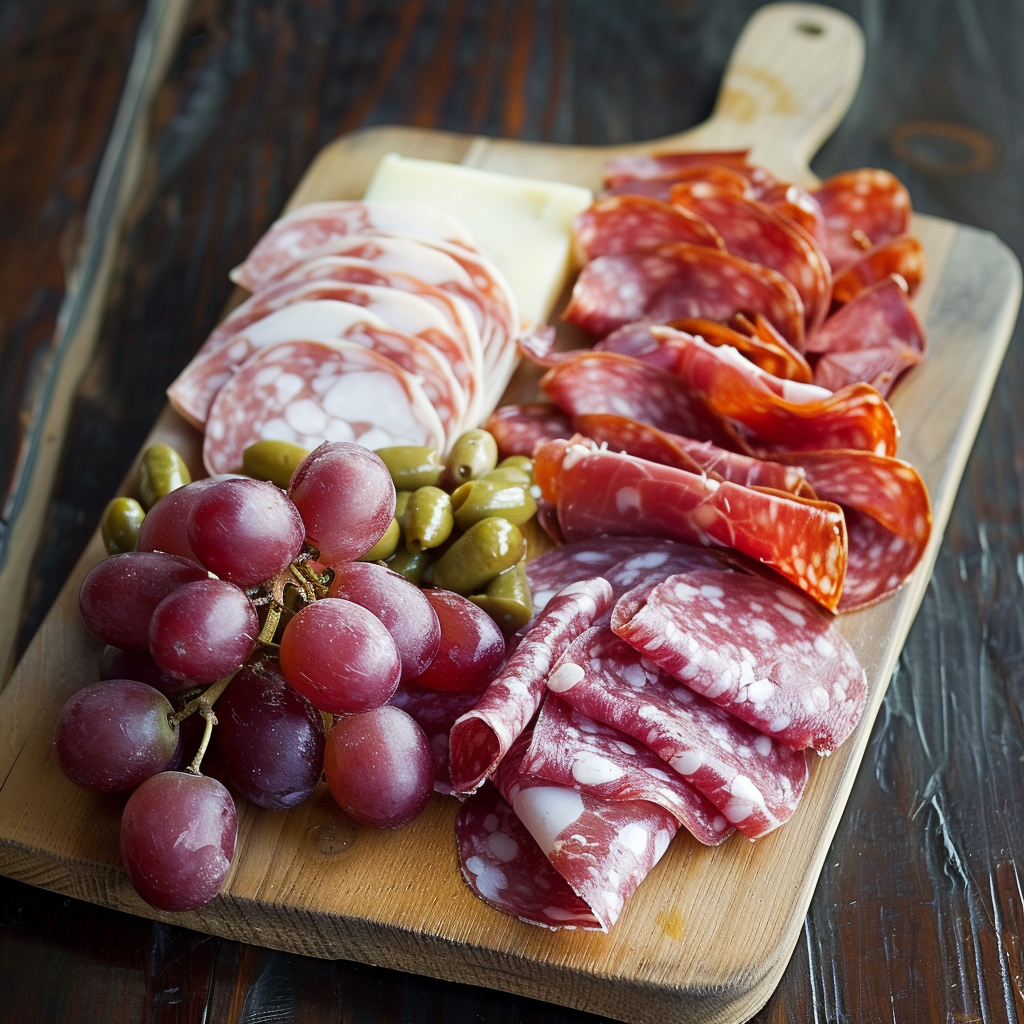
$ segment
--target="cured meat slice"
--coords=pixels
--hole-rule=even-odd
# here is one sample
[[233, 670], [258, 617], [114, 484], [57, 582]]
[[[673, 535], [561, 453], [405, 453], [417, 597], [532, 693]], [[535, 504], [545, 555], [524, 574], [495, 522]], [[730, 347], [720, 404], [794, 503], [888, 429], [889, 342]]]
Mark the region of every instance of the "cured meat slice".
[[715, 480], [726, 480], [745, 486], [765, 487], [808, 498], [816, 496], [799, 464], [787, 465], [779, 461], [767, 461], [728, 451], [711, 444], [672, 434], [628, 418], [605, 414], [575, 416], [572, 422], [575, 431], [615, 451], [621, 451], [634, 456], [692, 472], [705, 473]]
[[497, 772], [494, 783], [556, 870], [591, 909], [602, 930], [609, 930], [621, 913], [625, 902], [664, 854], [679, 827], [677, 820], [665, 810], [647, 801], [607, 801], [530, 776], [522, 770], [522, 756], [529, 739], [524, 735]]
[[677, 208], [659, 199], [631, 195], [611, 197], [599, 200], [576, 217], [573, 224], [576, 246], [582, 263], [600, 256], [622, 254], [653, 247], [665, 242], [684, 242], [721, 249], [725, 248], [722, 238], [711, 225], [689, 211]]
[[472, 710], [458, 719], [451, 730], [449, 743], [452, 784], [457, 793], [472, 793], [489, 778], [538, 709], [543, 692], [544, 680], [551, 667], [571, 640], [609, 608], [612, 601], [611, 587], [600, 577], [567, 586], [549, 602], [543, 614], [524, 636], [501, 670], [488, 686]]
[[[297, 300], [250, 324], [245, 330], [225, 338], [218, 346], [201, 351], [171, 385], [167, 395], [178, 412], [201, 429], [217, 392], [241, 364], [259, 349], [282, 342], [307, 338], [325, 339], [340, 338], [371, 348], [392, 359], [406, 371], [419, 377], [428, 399], [433, 403], [449, 438], [458, 433], [467, 411], [467, 396], [453, 373], [447, 352], [438, 346], [438, 337], [444, 334], [444, 323], [430, 307], [409, 295], [389, 290], [361, 287], [357, 292], [349, 288], [334, 290], [335, 298], [321, 298], [310, 301]], [[407, 332], [397, 324], [421, 328], [416, 332]], [[449, 338], [448, 350], [456, 344]]]
[[285, 342], [257, 351], [220, 390], [209, 412], [202, 455], [208, 473], [235, 472], [241, 464], [245, 448], [261, 439], [286, 440], [311, 450], [327, 440], [352, 440], [370, 449], [401, 444], [426, 445], [443, 449], [445, 440], [442, 424], [416, 379], [388, 358], [348, 341], [303, 341]]
[[831, 270], [818, 244], [783, 214], [756, 200], [719, 189], [702, 181], [676, 185], [671, 194], [671, 203], [710, 224], [722, 237], [727, 251], [752, 263], [763, 265], [777, 271], [794, 285], [803, 303], [806, 330], [813, 330], [824, 320], [829, 310], [832, 282]]
[[498, 448], [499, 456], [503, 459], [513, 455], [531, 456], [536, 445], [543, 441], [571, 435], [572, 429], [570, 419], [551, 403], [538, 402], [519, 405], [503, 405], [494, 411], [484, 425], [494, 438]]
[[460, 221], [441, 211], [421, 204], [379, 200], [371, 201], [316, 202], [303, 206], [275, 221], [257, 243], [242, 265], [231, 271], [231, 280], [254, 293], [301, 263], [337, 252], [338, 238], [350, 235], [381, 234], [417, 235], [454, 243], [463, 247], [475, 248], [470, 232]]
[[820, 496], [841, 506], [846, 520], [849, 548], [848, 567], [838, 611], [849, 611], [875, 603], [889, 596], [901, 587], [923, 556], [931, 533], [932, 514], [927, 490], [918, 472], [906, 462], [862, 452], [835, 451], [807, 453], [779, 458], [786, 463], [797, 464]]
[[925, 334], [907, 298], [905, 289], [896, 277], [890, 276], [863, 290], [831, 316], [808, 340], [808, 351], [818, 353], [860, 351], [889, 347], [896, 341], [922, 354], [925, 347]]
[[[744, 487], [588, 445], [577, 438], [569, 442], [557, 441], [543, 444], [536, 452], [536, 462], [558, 468], [537, 476], [543, 497], [556, 505], [561, 533], [570, 542], [610, 533], [659, 537], [705, 546], [714, 545], [734, 550], [777, 572], [830, 611], [837, 607], [847, 566], [847, 543], [842, 510], [835, 504]], [[546, 490], [552, 477], [558, 482], [554, 494]]]
[[910, 226], [911, 204], [908, 191], [896, 177], [888, 171], [876, 169], [859, 169], [838, 174], [825, 180], [812, 193], [822, 211], [821, 233], [818, 238], [834, 274], [838, 274], [861, 257], [869, 249], [891, 238], [906, 234]]
[[389, 702], [411, 716], [423, 730], [430, 745], [434, 767], [434, 790], [444, 795], [454, 795], [454, 790], [451, 783], [448, 742], [450, 729], [456, 720], [471, 709], [479, 697], [479, 692], [440, 691], [401, 682]]
[[759, 367], [773, 376], [808, 384], [812, 379], [811, 369], [805, 358], [781, 337], [764, 317], [758, 315], [753, 322], [741, 315], [734, 318], [737, 329], [717, 322], [701, 319], [684, 319], [673, 322], [670, 326], [692, 336], [698, 336], [716, 347], [730, 345]]
[[820, 386], [837, 392], [855, 383], [865, 382], [887, 398], [904, 373], [918, 365], [922, 359], [921, 353], [909, 346], [894, 344], [889, 346], [863, 350], [827, 353], [819, 358], [815, 366], [814, 381]]
[[904, 235], [881, 243], [865, 253], [833, 280], [832, 300], [835, 305], [848, 302], [866, 288], [895, 274], [906, 284], [906, 291], [909, 296], [914, 296], [925, 274], [926, 262], [924, 250], [919, 240], [912, 236]]
[[664, 808], [704, 845], [717, 846], [736, 831], [716, 807], [652, 751], [613, 727], [596, 721], [573, 708], [549, 692], [545, 698], [532, 732], [532, 739], [523, 759], [523, 769], [526, 773], [567, 788], [576, 789], [605, 800], [645, 800]]
[[665, 323], [687, 316], [727, 321], [737, 313], [763, 314], [796, 349], [802, 350], [804, 338], [804, 307], [793, 284], [775, 271], [712, 248], [681, 243], [666, 243], [649, 250], [615, 256], [601, 256], [586, 265], [578, 277], [563, 318], [600, 338], [630, 322], [642, 320]]
[[778, 743], [678, 682], [605, 626], [593, 627], [574, 641], [548, 679], [548, 687], [558, 697], [592, 719], [609, 724], [652, 750], [723, 813], [727, 821], [752, 840], [766, 834], [790, 818], [797, 806], [809, 772], [805, 755]]
[[818, 238], [823, 217], [820, 205], [812, 195], [798, 185], [782, 182], [777, 182], [760, 193], [759, 197], [762, 202], [786, 216], [813, 238]]
[[759, 730], [795, 749], [813, 748], [823, 752], [831, 751], [850, 735], [862, 715], [867, 693], [866, 676], [851, 648], [828, 615], [792, 591], [759, 576], [736, 576], [724, 581], [721, 571], [696, 570], [666, 579], [652, 589], [640, 587], [619, 599], [612, 616], [612, 629], [639, 652], [695, 691]]
[[[638, 154], [618, 157], [606, 162], [602, 169], [605, 185], [612, 185], [623, 179], [662, 180], [677, 180], [680, 174], [685, 174], [696, 168], [702, 170], [708, 167], [726, 167], [745, 177], [752, 169], [748, 161], [749, 149], [742, 150], [661, 152], [652, 154]], [[771, 177], [764, 171], [765, 178]]]
[[455, 833], [463, 877], [472, 891], [491, 907], [530, 924], [555, 929], [601, 930], [601, 923], [587, 904], [557, 871], [507, 802], [494, 786], [488, 785], [461, 804], [455, 823]]

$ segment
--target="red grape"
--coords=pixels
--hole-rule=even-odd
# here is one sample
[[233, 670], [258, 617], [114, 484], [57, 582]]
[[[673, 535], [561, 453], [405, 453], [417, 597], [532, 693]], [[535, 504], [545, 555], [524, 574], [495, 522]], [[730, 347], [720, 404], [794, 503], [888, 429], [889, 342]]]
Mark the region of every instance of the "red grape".
[[120, 649], [108, 645], [101, 654], [99, 665], [99, 676], [101, 680], [118, 679], [135, 680], [153, 687], [168, 696], [183, 692], [194, 685], [189, 681], [175, 678], [162, 671], [147, 650]]
[[177, 488], [158, 500], [146, 514], [140, 529], [136, 545], [136, 551], [160, 551], [180, 556], [201, 565], [193, 550], [187, 536], [188, 514], [199, 495], [219, 481], [217, 477], [198, 480]]
[[169, 675], [199, 683], [210, 683], [222, 678], [241, 666], [252, 651], [259, 631], [259, 622], [255, 608], [245, 593], [232, 583], [217, 579], [206, 579], [179, 587], [160, 603], [153, 614], [149, 632], [150, 651], [157, 665]]
[[243, 588], [255, 586], [275, 576], [288, 566], [302, 549], [305, 529], [298, 511], [285, 494], [273, 484], [256, 479], [238, 478], [220, 481], [197, 496], [188, 514], [187, 533], [190, 545], [200, 562], [218, 576]]
[[450, 591], [439, 589], [429, 589], [423, 592], [438, 616], [441, 630], [441, 642], [436, 655], [424, 672], [411, 681], [419, 685], [438, 690], [461, 691], [481, 689], [495, 676], [505, 656], [505, 639], [492, 618], [471, 601]]
[[85, 578], [80, 593], [80, 609], [85, 626], [96, 638], [109, 645], [120, 648], [147, 649], [150, 621], [157, 605], [169, 594], [183, 584], [210, 578], [206, 570], [182, 558], [170, 554], [134, 551], [113, 555], [98, 563]]
[[54, 751], [58, 765], [66, 777], [85, 789], [101, 792], [123, 792], [131, 790], [150, 777], [165, 770], [172, 763], [179, 741], [178, 731], [168, 720], [174, 709], [165, 696], [151, 686], [132, 680], [119, 679], [94, 683], [78, 691], [66, 702], [57, 719], [53, 739]]
[[324, 767], [328, 785], [334, 798], [345, 812], [360, 823], [376, 828], [397, 828], [415, 818], [426, 806], [433, 788], [433, 764], [428, 740], [422, 730], [408, 714], [393, 706], [387, 705], [367, 712], [338, 719], [327, 736]]
[[381, 620], [394, 640], [402, 663], [401, 679], [405, 680], [420, 674], [431, 662], [440, 645], [441, 633], [438, 617], [422, 590], [400, 575], [383, 566], [364, 562], [352, 562], [338, 567], [329, 589], [329, 596], [349, 600], [369, 610]]
[[327, 597], [302, 608], [288, 624], [282, 636], [279, 654], [281, 669], [287, 681], [316, 707], [331, 714], [352, 714], [369, 710], [385, 703], [397, 687], [402, 667], [395, 643], [381, 621], [369, 611], [349, 601]]
[[303, 697], [287, 684], [277, 669], [266, 664], [245, 669], [237, 675], [216, 703], [217, 725], [214, 730], [212, 751], [217, 755], [230, 780], [247, 800], [265, 808], [286, 809], [297, 805], [313, 792], [322, 773], [325, 733], [322, 715]]
[[143, 899], [157, 910], [182, 911], [196, 909], [208, 903], [219, 891], [230, 867], [236, 841], [237, 819], [234, 801], [225, 787], [214, 779], [182, 772], [164, 772], [148, 779], [128, 798], [121, 820], [121, 855], [132, 885]]
[[391, 476], [381, 459], [369, 450], [351, 442], [325, 442], [302, 461], [293, 474], [288, 493], [301, 515], [309, 542], [318, 548], [320, 562], [336, 567], [367, 552], [383, 536], [394, 516], [396, 493]]

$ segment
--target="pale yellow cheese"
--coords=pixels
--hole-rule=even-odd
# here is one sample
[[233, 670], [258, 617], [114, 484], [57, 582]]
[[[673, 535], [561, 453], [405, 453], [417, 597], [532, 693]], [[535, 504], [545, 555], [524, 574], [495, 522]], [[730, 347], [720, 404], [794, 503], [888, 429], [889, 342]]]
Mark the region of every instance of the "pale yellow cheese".
[[594, 201], [589, 189], [563, 183], [515, 177], [449, 163], [407, 158], [391, 153], [382, 160], [368, 188], [365, 198], [413, 201], [437, 207], [461, 219], [471, 231], [478, 246], [502, 270], [518, 302], [521, 316], [525, 323], [543, 323], [548, 319], [564, 286], [572, 265], [572, 219]]

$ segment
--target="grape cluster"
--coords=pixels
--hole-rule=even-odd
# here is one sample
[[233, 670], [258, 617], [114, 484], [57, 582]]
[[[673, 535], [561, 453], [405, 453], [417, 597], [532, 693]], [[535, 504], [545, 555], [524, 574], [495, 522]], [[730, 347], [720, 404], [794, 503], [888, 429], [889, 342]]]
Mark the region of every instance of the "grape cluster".
[[[198, 909], [217, 894], [231, 865], [237, 834], [233, 792], [264, 808], [289, 809], [306, 799], [325, 775], [332, 796], [349, 816], [370, 827], [396, 828], [424, 809], [435, 783], [430, 745], [419, 724], [389, 701], [401, 681], [443, 690], [479, 690], [493, 678], [505, 656], [505, 637], [491, 616], [466, 597], [443, 589], [423, 589], [381, 562], [366, 561], [396, 524], [396, 487], [391, 471], [377, 455], [355, 444], [329, 441], [304, 458], [291, 476], [287, 491], [266, 480], [235, 476], [183, 483], [154, 502], [141, 520], [134, 550], [115, 553], [92, 568], [79, 592], [82, 618], [89, 631], [107, 646], [100, 660], [101, 681], [79, 691], [63, 706], [54, 731], [54, 753], [64, 775], [87, 790], [130, 794], [121, 819], [121, 853], [129, 878], [141, 897], [160, 910]], [[199, 770], [208, 751], [207, 775]]]

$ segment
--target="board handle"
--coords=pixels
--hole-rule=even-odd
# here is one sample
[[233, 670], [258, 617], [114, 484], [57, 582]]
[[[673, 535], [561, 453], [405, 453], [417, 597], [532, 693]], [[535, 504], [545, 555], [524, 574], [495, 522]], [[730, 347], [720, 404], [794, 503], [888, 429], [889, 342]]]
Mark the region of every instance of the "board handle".
[[658, 142], [658, 148], [752, 148], [750, 159], [771, 169], [781, 179], [809, 185], [815, 182], [808, 163], [846, 113], [858, 87], [864, 62], [864, 38], [855, 20], [836, 10], [815, 4], [779, 3], [760, 8], [746, 25], [730, 57], [711, 119], [693, 129]]

